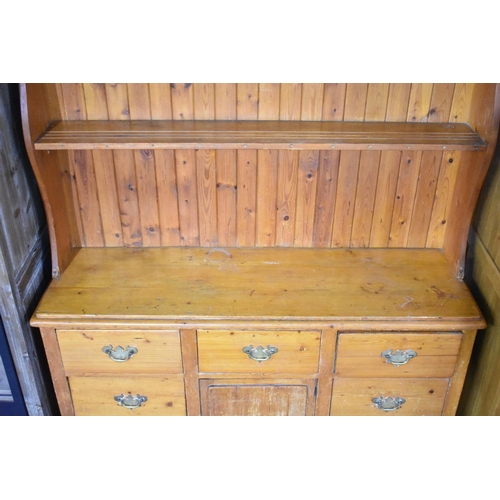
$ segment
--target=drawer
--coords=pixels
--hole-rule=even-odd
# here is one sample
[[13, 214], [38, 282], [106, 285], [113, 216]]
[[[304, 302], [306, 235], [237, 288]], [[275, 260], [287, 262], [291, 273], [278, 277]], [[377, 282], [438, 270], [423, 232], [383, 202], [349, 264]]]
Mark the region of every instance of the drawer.
[[[454, 333], [439, 332], [435, 333], [341, 333], [338, 337], [337, 359], [335, 365], [336, 376], [349, 377], [420, 377], [447, 378], [452, 376], [454, 372], [462, 337], [462, 333]], [[381, 354], [390, 350], [393, 356], [392, 362]]]
[[317, 373], [319, 361], [320, 332], [304, 331], [241, 331], [197, 330], [199, 371], [206, 373], [291, 373], [312, 374]]
[[[130, 331], [58, 330], [57, 335], [66, 375], [76, 375], [89, 373], [116, 374], [169, 374], [182, 373], [182, 364], [179, 331]], [[102, 350], [108, 346], [109, 355]], [[131, 357], [127, 360], [127, 352], [132, 352]], [[128, 346], [133, 351], [127, 351]]]
[[[157, 415], [168, 416], [181, 416], [186, 415], [186, 406], [183, 380], [175, 378], [122, 377], [118, 378], [110, 377], [69, 377], [69, 383], [76, 416], [153, 416]], [[123, 397], [123, 404], [133, 407], [127, 408], [116, 401], [115, 397]], [[139, 397], [146, 397], [146, 400], [141, 402]]]
[[[442, 414], [448, 385], [448, 379], [369, 379], [359, 378], [355, 379], [339, 378], [334, 381], [330, 414], [334, 416], [393, 416], [397, 415], [404, 416], [438, 416]], [[373, 400], [378, 398], [392, 398], [379, 403], [389, 409], [395, 404], [397, 397], [405, 400], [397, 410], [385, 411], [377, 407]]]

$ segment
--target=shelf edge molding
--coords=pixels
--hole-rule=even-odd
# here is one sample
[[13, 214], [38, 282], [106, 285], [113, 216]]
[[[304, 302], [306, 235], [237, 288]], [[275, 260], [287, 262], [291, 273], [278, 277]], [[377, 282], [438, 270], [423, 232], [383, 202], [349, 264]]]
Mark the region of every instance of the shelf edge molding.
[[480, 151], [486, 148], [486, 142], [465, 123], [333, 122], [291, 121], [201, 121], [164, 120], [132, 121], [59, 121], [47, 128], [35, 143], [35, 150], [145, 149], [232, 149], [341, 150], [435, 150]]

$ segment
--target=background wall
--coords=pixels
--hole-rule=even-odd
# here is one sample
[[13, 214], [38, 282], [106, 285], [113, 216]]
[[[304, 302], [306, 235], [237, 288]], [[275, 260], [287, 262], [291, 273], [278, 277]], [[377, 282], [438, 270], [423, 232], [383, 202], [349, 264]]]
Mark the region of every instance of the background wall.
[[482, 190], [469, 236], [469, 246], [466, 267], [466, 280], [488, 322], [487, 329], [478, 333], [458, 413], [462, 415], [489, 416], [500, 416], [500, 242], [500, 147], [498, 146]]

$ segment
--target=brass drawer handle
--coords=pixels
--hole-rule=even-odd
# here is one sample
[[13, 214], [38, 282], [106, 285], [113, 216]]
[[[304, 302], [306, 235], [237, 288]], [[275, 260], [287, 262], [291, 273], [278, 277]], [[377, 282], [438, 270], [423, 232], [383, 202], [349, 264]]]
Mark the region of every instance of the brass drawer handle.
[[381, 410], [386, 412], [398, 410], [406, 401], [404, 398], [398, 397], [394, 398], [390, 397], [384, 397], [380, 396], [372, 399], [372, 402]]
[[102, 348], [102, 351], [110, 357], [113, 361], [120, 362], [124, 362], [129, 360], [132, 356], [138, 352], [138, 348], [127, 346], [125, 350], [121, 346], [117, 346], [114, 350], [111, 344]]
[[386, 362], [394, 365], [395, 366], [400, 366], [405, 364], [409, 362], [413, 358], [417, 356], [416, 352], [412, 350], [405, 350], [404, 352], [401, 350], [397, 350], [393, 353], [392, 349], [384, 351], [381, 354], [382, 357], [386, 358]]
[[130, 394], [126, 396], [119, 394], [121, 395], [114, 396], [114, 400], [118, 402], [122, 406], [128, 409], [133, 410], [139, 407], [148, 399], [146, 396], [142, 396], [138, 394], [134, 396]]
[[278, 352], [278, 348], [269, 345], [265, 348], [259, 345], [258, 347], [254, 348], [252, 344], [243, 348], [242, 351], [247, 354], [248, 354], [249, 358], [259, 362], [265, 361], [271, 358], [272, 355]]

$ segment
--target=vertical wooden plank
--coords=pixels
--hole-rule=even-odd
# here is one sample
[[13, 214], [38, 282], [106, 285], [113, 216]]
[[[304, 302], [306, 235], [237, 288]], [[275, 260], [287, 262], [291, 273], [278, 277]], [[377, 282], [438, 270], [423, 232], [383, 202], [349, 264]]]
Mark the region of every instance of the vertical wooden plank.
[[474, 88], [475, 85], [470, 83], [456, 83], [455, 86], [450, 114], [449, 122], [468, 122], [470, 111]]
[[255, 244], [255, 225], [256, 203], [257, 151], [238, 150], [237, 154], [237, 242], [239, 247], [253, 247]]
[[300, 120], [301, 116], [302, 84], [290, 83], [282, 83], [280, 90], [280, 120]]
[[219, 246], [236, 246], [237, 196], [237, 181], [236, 150], [217, 150], [216, 155], [217, 187], [217, 218], [218, 242]]
[[320, 84], [304, 83], [302, 86], [302, 97], [301, 120], [314, 121], [321, 120], [323, 108], [323, 100], [324, 84]]
[[189, 246], [199, 246], [199, 233], [198, 218], [197, 195], [196, 158], [194, 150], [175, 150], [176, 173], [178, 192], [179, 214], [181, 237], [181, 244]]
[[214, 84], [206, 83], [196, 83], [194, 86], [194, 118], [197, 120], [215, 120], [215, 88]]
[[141, 225], [143, 246], [152, 247], [157, 247], [161, 245], [160, 223], [159, 220], [156, 174], [154, 155], [152, 150], [134, 150], [134, 154], [136, 167], [137, 185], [137, 190], [139, 205], [139, 210]]
[[172, 120], [172, 108], [170, 88], [170, 84], [164, 84], [156, 83], [154, 84], [149, 84], [149, 90], [151, 109], [151, 118], [154, 120]]
[[259, 86], [255, 83], [245, 84], [247, 83], [239, 83], [237, 86], [237, 120], [256, 120], [258, 116], [259, 106]]
[[196, 155], [198, 206], [199, 235], [200, 241], [200, 245], [208, 247], [217, 246], [217, 216], [216, 193], [216, 179], [215, 150], [197, 150]]
[[87, 115], [87, 119], [92, 120], [108, 120], [108, 113], [106, 95], [105, 86], [104, 84], [86, 83], [83, 86]]
[[170, 150], [155, 150], [155, 161], [157, 177], [157, 183], [158, 205], [161, 239], [161, 246], [180, 246], [180, 230], [177, 186], [174, 151]]
[[256, 229], [256, 245], [260, 247], [274, 246], [276, 241], [276, 236], [277, 176], [278, 150], [258, 150], [257, 155], [257, 196]]
[[151, 108], [149, 94], [149, 88], [148, 84], [135, 84], [128, 84], [129, 107], [131, 120], [151, 120]]
[[64, 115], [67, 120], [86, 120], [87, 118], [86, 113], [85, 98], [82, 84], [64, 83], [66, 84], [61, 84], [60, 88], [62, 92], [64, 104]]
[[432, 97], [433, 84], [413, 83], [411, 88], [407, 118], [407, 122], [427, 122], [430, 110], [431, 97]]
[[215, 100], [216, 120], [231, 120], [236, 119], [237, 115], [236, 106], [237, 99], [236, 90], [236, 84], [225, 84], [217, 83], [215, 86]]
[[[101, 219], [105, 246], [109, 247], [118, 246], [123, 246], [123, 239], [115, 176], [115, 169], [112, 152], [106, 151], [96, 150], [92, 152]], [[108, 110], [105, 86], [104, 84], [83, 84], [86, 105], [87, 117], [90, 120], [108, 120]]]
[[347, 84], [343, 83], [326, 83], [324, 86], [322, 119], [325, 121], [342, 121], [344, 114], [345, 98], [346, 94]]
[[432, 213], [427, 238], [426, 247], [431, 248], [442, 248], [443, 240], [446, 229], [447, 219], [452, 202], [454, 188], [459, 168], [461, 152], [445, 152], [442, 157]]
[[313, 242], [314, 220], [318, 177], [319, 157], [319, 151], [299, 151], [299, 164], [297, 186], [297, 201], [295, 219], [295, 229], [294, 246], [299, 247], [311, 247]]
[[[194, 109], [193, 86], [191, 83], [170, 83], [171, 90], [172, 108], [172, 118], [175, 120], [190, 120], [194, 119]], [[182, 223], [181, 228], [182, 230]]]
[[197, 361], [198, 357], [197, 353], [196, 332], [195, 330], [181, 330], [180, 333], [182, 353], [183, 365], [185, 377], [185, 385], [187, 416], [198, 416], [201, 414], [200, 399], [200, 392], [198, 384], [198, 372]]
[[259, 83], [259, 105], [258, 120], [278, 120], [280, 115], [280, 84], [276, 83]]
[[401, 157], [401, 161], [395, 201], [390, 234], [389, 239], [389, 247], [396, 247], [401, 248], [407, 245], [411, 219], [415, 200], [416, 190], [422, 155], [422, 151], [403, 151]]
[[335, 205], [335, 213], [333, 229], [332, 247], [349, 247], [351, 236], [351, 232], [354, 209], [360, 157], [360, 151], [342, 151], [340, 158], [338, 180], [338, 185], [342, 188], [337, 190], [337, 195]]
[[116, 84], [106, 84], [105, 87], [109, 118], [111, 120], [130, 120], [130, 114], [128, 100], [128, 93], [127, 84], [118, 83]]
[[451, 109], [452, 102], [455, 86], [455, 84], [445, 83], [436, 83], [434, 85], [432, 97], [431, 101], [428, 122], [448, 122]]
[[319, 367], [316, 412], [316, 416], [328, 416], [330, 412], [332, 389], [335, 356], [337, 336], [337, 332], [329, 330], [322, 332], [320, 358]]
[[397, 183], [401, 159], [401, 151], [382, 151], [374, 207], [370, 240], [370, 247], [379, 248], [384, 248], [388, 246], [390, 232], [392, 221], [392, 216], [396, 192]]
[[320, 151], [316, 203], [314, 219], [313, 247], [330, 247], [332, 238], [334, 213], [337, 190], [337, 184], [340, 155], [340, 151]]
[[115, 150], [113, 152], [117, 190], [120, 211], [123, 239], [125, 246], [142, 246], [142, 234], [140, 221], [138, 195], [137, 194], [137, 184], [135, 172], [135, 164], [132, 152], [123, 150]]
[[437, 151], [424, 151], [422, 154], [422, 159], [413, 212], [407, 246], [411, 248], [425, 248], [427, 237], [434, 200], [441, 161], [442, 157], [442, 153]]
[[377, 84], [369, 83], [368, 88], [365, 115], [365, 121], [385, 121], [389, 91], [389, 84]]
[[97, 195], [97, 188], [91, 151], [87, 151], [77, 150], [72, 153], [72, 158], [76, 180], [76, 184], [84, 234], [84, 239], [86, 246], [93, 247], [100, 247], [104, 245], [100, 212]]
[[365, 116], [366, 98], [367, 98], [368, 84], [347, 84], [345, 104], [344, 115], [344, 121], [363, 121]]
[[411, 91], [411, 84], [400, 83], [398, 84], [390, 84], [386, 116], [386, 121], [391, 122], [402, 122], [406, 121], [408, 111], [410, 91]]
[[276, 246], [287, 247], [293, 246], [294, 242], [295, 224], [295, 216], [297, 192], [298, 160], [299, 156], [298, 151], [294, 151], [280, 150], [278, 154], [278, 176], [277, 199], [276, 204], [277, 208], [276, 229]]
[[381, 153], [378, 151], [361, 151], [357, 188], [356, 194], [350, 246], [355, 247], [369, 247], [373, 215], [379, 168]]
[[95, 167], [95, 173], [101, 218], [103, 230], [104, 243], [106, 247], [123, 246], [123, 238], [119, 204], [115, 176], [115, 169], [112, 151], [98, 150], [93, 150], [92, 155]]

